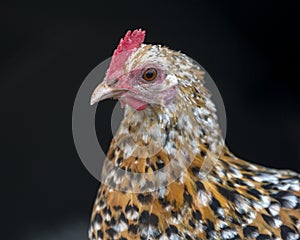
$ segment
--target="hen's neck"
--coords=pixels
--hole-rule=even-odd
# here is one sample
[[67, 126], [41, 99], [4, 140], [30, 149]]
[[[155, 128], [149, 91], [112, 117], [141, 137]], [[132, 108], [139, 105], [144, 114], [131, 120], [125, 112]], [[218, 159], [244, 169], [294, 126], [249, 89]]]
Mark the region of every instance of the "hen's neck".
[[[107, 156], [108, 158], [107, 163], [104, 167], [103, 176], [105, 182], [116, 184], [124, 184], [125, 172], [134, 173], [152, 173], [158, 170], [165, 169], [164, 166], [169, 166], [169, 170], [164, 170], [165, 176], [179, 177], [190, 164], [197, 158], [198, 162], [203, 162], [205, 156], [210, 158], [204, 167], [203, 172], [208, 171], [223, 146], [223, 142], [215, 115], [210, 111], [203, 107], [187, 107], [173, 103], [163, 110], [152, 106], [143, 111], [137, 111], [127, 107], [123, 120], [112, 142]], [[115, 175], [121, 176], [117, 182]], [[125, 171], [119, 171], [120, 169]]]

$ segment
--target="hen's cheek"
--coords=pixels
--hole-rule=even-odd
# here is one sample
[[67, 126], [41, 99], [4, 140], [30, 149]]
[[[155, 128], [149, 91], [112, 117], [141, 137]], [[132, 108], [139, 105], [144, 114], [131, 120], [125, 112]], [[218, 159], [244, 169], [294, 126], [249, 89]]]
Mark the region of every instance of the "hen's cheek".
[[127, 104], [136, 110], [140, 111], [146, 109], [148, 104], [142, 101], [136, 99], [130, 96], [122, 96], [124, 97], [120, 98], [121, 107], [124, 108], [126, 104]]
[[141, 106], [137, 109], [135, 110], [141, 111], [147, 108], [147, 104], [145, 104]]

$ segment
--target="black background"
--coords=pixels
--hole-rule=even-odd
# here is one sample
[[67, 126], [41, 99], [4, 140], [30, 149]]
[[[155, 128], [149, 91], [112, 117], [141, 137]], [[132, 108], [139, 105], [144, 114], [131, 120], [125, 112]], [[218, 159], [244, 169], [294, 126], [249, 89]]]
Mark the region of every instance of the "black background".
[[[99, 63], [111, 55], [119, 40], [127, 30], [141, 27], [147, 30], [146, 42], [164, 44], [173, 49], [180, 50], [197, 60], [211, 75], [222, 94], [227, 113], [227, 144], [236, 155], [253, 162], [276, 168], [287, 168], [300, 171], [299, 162], [300, 155], [299, 142], [300, 133], [299, 96], [298, 84], [300, 71], [299, 50], [300, 39], [298, 11], [295, 3], [287, 1], [276, 2], [272, 1], [186, 1], [136, 1], [114, 1], [91, 3], [61, 2], [1, 2], [0, 8], [1, 44], [0, 84], [1, 88], [1, 172], [3, 186], [1, 190], [1, 218], [4, 223], [3, 239], [85, 239], [90, 213], [99, 183], [86, 171], [77, 154], [73, 143], [71, 125], [73, 102], [79, 87], [86, 75]], [[98, 105], [97, 128], [103, 137], [102, 144], [107, 148], [110, 138], [110, 114], [113, 102], [107, 101]]]

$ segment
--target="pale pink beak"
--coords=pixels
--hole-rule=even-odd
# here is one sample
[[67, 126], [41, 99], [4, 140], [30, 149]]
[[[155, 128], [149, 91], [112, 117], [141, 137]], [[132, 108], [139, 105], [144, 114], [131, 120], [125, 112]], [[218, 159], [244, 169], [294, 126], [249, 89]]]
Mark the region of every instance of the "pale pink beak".
[[92, 105], [96, 103], [97, 102], [110, 98], [116, 98], [121, 96], [124, 92], [129, 91], [126, 89], [124, 89], [113, 87], [108, 86], [105, 80], [99, 84], [96, 88], [92, 94], [90, 101], [90, 105]]

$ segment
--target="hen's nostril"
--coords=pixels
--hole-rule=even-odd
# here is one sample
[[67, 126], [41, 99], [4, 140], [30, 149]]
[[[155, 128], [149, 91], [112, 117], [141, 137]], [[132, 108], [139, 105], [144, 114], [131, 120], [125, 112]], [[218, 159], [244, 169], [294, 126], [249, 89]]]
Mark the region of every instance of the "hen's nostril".
[[107, 85], [110, 87], [111, 87], [117, 84], [118, 80], [119, 79], [114, 79], [107, 81]]

